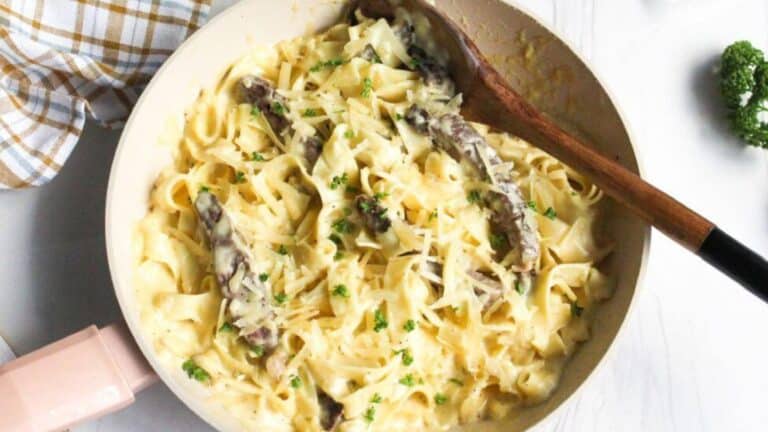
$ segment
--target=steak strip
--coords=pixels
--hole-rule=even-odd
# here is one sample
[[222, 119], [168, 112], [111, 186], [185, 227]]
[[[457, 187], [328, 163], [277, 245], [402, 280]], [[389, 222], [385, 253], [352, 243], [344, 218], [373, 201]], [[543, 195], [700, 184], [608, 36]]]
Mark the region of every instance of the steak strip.
[[[279, 94], [269, 81], [254, 75], [249, 75], [240, 79], [237, 86], [237, 99], [239, 103], [248, 103], [259, 109], [276, 135], [280, 136], [293, 129], [288, 119], [285, 115], [288, 109], [286, 98]], [[310, 172], [321, 153], [324, 140], [316, 133], [312, 137], [303, 137], [304, 157], [308, 163]]]
[[240, 333], [251, 346], [261, 346], [266, 354], [270, 352], [278, 345], [279, 331], [275, 322], [276, 315], [270, 304], [271, 288], [267, 283], [261, 282], [254, 272], [241, 237], [235, 230], [216, 196], [207, 191], [200, 191], [194, 203], [199, 218], [205, 229], [212, 251], [215, 275], [223, 296], [229, 300], [228, 310], [233, 320], [233, 324], [240, 329]]
[[441, 115], [436, 120], [424, 109], [414, 105], [407, 110], [405, 119], [416, 131], [431, 136], [435, 144], [457, 160], [465, 160], [483, 178], [490, 182], [492, 188], [484, 197], [485, 204], [492, 210], [491, 222], [503, 232], [512, 248], [518, 252], [518, 260], [522, 271], [531, 271], [539, 255], [539, 245], [537, 237], [537, 225], [533, 213], [528, 210], [528, 206], [520, 190], [514, 182], [508, 170], [503, 169], [503, 162], [497, 153], [477, 131], [459, 115], [450, 113]]

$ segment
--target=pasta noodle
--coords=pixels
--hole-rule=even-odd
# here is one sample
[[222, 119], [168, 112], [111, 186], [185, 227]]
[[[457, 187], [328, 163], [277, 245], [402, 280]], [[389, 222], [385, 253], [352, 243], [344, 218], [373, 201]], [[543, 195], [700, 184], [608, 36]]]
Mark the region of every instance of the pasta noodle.
[[[462, 100], [449, 86], [429, 85], [413, 65], [414, 59], [392, 23], [359, 16], [357, 25], [339, 24], [321, 34], [298, 38], [252, 52], [230, 67], [215, 87], [204, 90], [187, 112], [183, 135], [174, 142], [174, 163], [161, 173], [150, 196], [150, 211], [137, 227], [135, 283], [144, 328], [150, 335], [157, 353], [170, 369], [183, 370], [207, 387], [212, 403], [224, 405], [246, 430], [323, 430], [322, 397], [329, 397], [344, 410], [338, 431], [443, 429], [481, 419], [506, 417], [515, 408], [544, 401], [556, 386], [565, 360], [589, 334], [589, 322], [597, 302], [611, 296], [612, 280], [596, 267], [612, 249], [596, 235], [602, 193], [578, 173], [519, 139], [478, 124], [471, 125], [497, 153], [527, 202], [529, 215], [535, 219], [540, 252], [529, 274], [516, 268], [514, 248], [505, 252], [490, 220], [490, 209], [474, 198], [488, 190], [484, 182], [466, 163], [435, 147], [431, 137], [418, 132], [404, 117], [414, 103], [437, 115], [457, 112]], [[249, 345], [243, 337], [248, 306], [236, 313], [217, 280], [211, 247], [193, 203], [204, 190], [217, 198], [243, 242], [255, 273], [268, 288], [279, 336], [275, 351]], [[237, 88], [244, 76], [261, 76], [276, 88], [278, 95], [267, 111], [237, 99]], [[364, 228], [367, 205], [386, 210], [387, 229], [381, 232]], [[304, 147], [312, 136], [322, 139], [322, 151], [312, 164]], [[286, 129], [275, 128], [275, 109], [289, 122]], [[359, 193], [371, 201], [354, 201]], [[364, 58], [369, 46], [375, 58]]]

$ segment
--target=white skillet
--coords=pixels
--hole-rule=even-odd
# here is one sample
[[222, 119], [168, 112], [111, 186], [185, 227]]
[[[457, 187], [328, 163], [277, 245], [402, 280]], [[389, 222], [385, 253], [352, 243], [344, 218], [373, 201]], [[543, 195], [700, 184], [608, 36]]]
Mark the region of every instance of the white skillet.
[[[158, 358], [149, 336], [142, 330], [132, 279], [133, 263], [132, 243], [135, 224], [147, 211], [149, 191], [160, 170], [171, 162], [171, 148], [158, 145], [158, 138], [169, 129], [182, 125], [184, 109], [194, 101], [201, 88], [212, 86], [226, 67], [256, 45], [267, 45], [328, 26], [340, 19], [341, 2], [310, 0], [282, 1], [248, 0], [235, 5], [198, 31], [168, 60], [146, 88], [125, 127], [112, 166], [107, 195], [106, 222], [107, 253], [114, 287], [126, 324], [118, 323], [99, 330], [94, 326], [0, 367], [0, 431], [37, 431], [60, 430], [126, 406], [134, 400], [134, 394], [160, 378], [190, 408], [217, 429], [228, 431], [241, 430], [238, 423], [221, 408], [206, 402], [205, 388], [187, 378], [179, 368], [167, 368]], [[629, 169], [639, 173], [638, 161], [627, 128], [606, 90], [580, 58], [554, 33], [519, 8], [494, 0], [438, 0], [436, 4], [463, 25], [511, 83], [543, 110], [606, 153], [614, 156]], [[557, 409], [598, 367], [625, 320], [644, 269], [651, 229], [631, 216], [614, 207], [607, 229], [618, 245], [607, 270], [617, 276], [618, 285], [613, 298], [599, 308], [591, 339], [579, 348], [567, 367], [558, 388], [547, 402], [518, 412], [511, 419], [482, 426], [483, 431], [521, 430], [533, 425]], [[526, 62], [521, 56], [530, 45], [536, 49], [534, 58]], [[551, 80], [557, 70], [565, 80]]]

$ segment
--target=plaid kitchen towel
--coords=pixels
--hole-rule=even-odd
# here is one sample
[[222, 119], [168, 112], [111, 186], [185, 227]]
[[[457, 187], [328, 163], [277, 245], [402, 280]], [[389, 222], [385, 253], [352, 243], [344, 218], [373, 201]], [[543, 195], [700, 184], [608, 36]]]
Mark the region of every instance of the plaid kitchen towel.
[[74, 147], [82, 131], [86, 113], [106, 127], [115, 128], [123, 124], [139, 94], [153, 74], [178, 45], [201, 25], [207, 17], [210, 0], [0, 0], [0, 189], [18, 188], [41, 185], [51, 180], [61, 168]]

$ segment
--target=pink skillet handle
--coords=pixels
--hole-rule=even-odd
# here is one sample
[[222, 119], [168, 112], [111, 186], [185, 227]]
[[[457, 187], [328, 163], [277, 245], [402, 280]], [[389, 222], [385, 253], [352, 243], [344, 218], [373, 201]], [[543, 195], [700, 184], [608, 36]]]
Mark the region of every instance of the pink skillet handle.
[[120, 409], [134, 402], [134, 394], [156, 381], [156, 376], [134, 342], [124, 323], [116, 323], [101, 329], [92, 326], [13, 361], [0, 366], [0, 431], [17, 432], [58, 431]]

